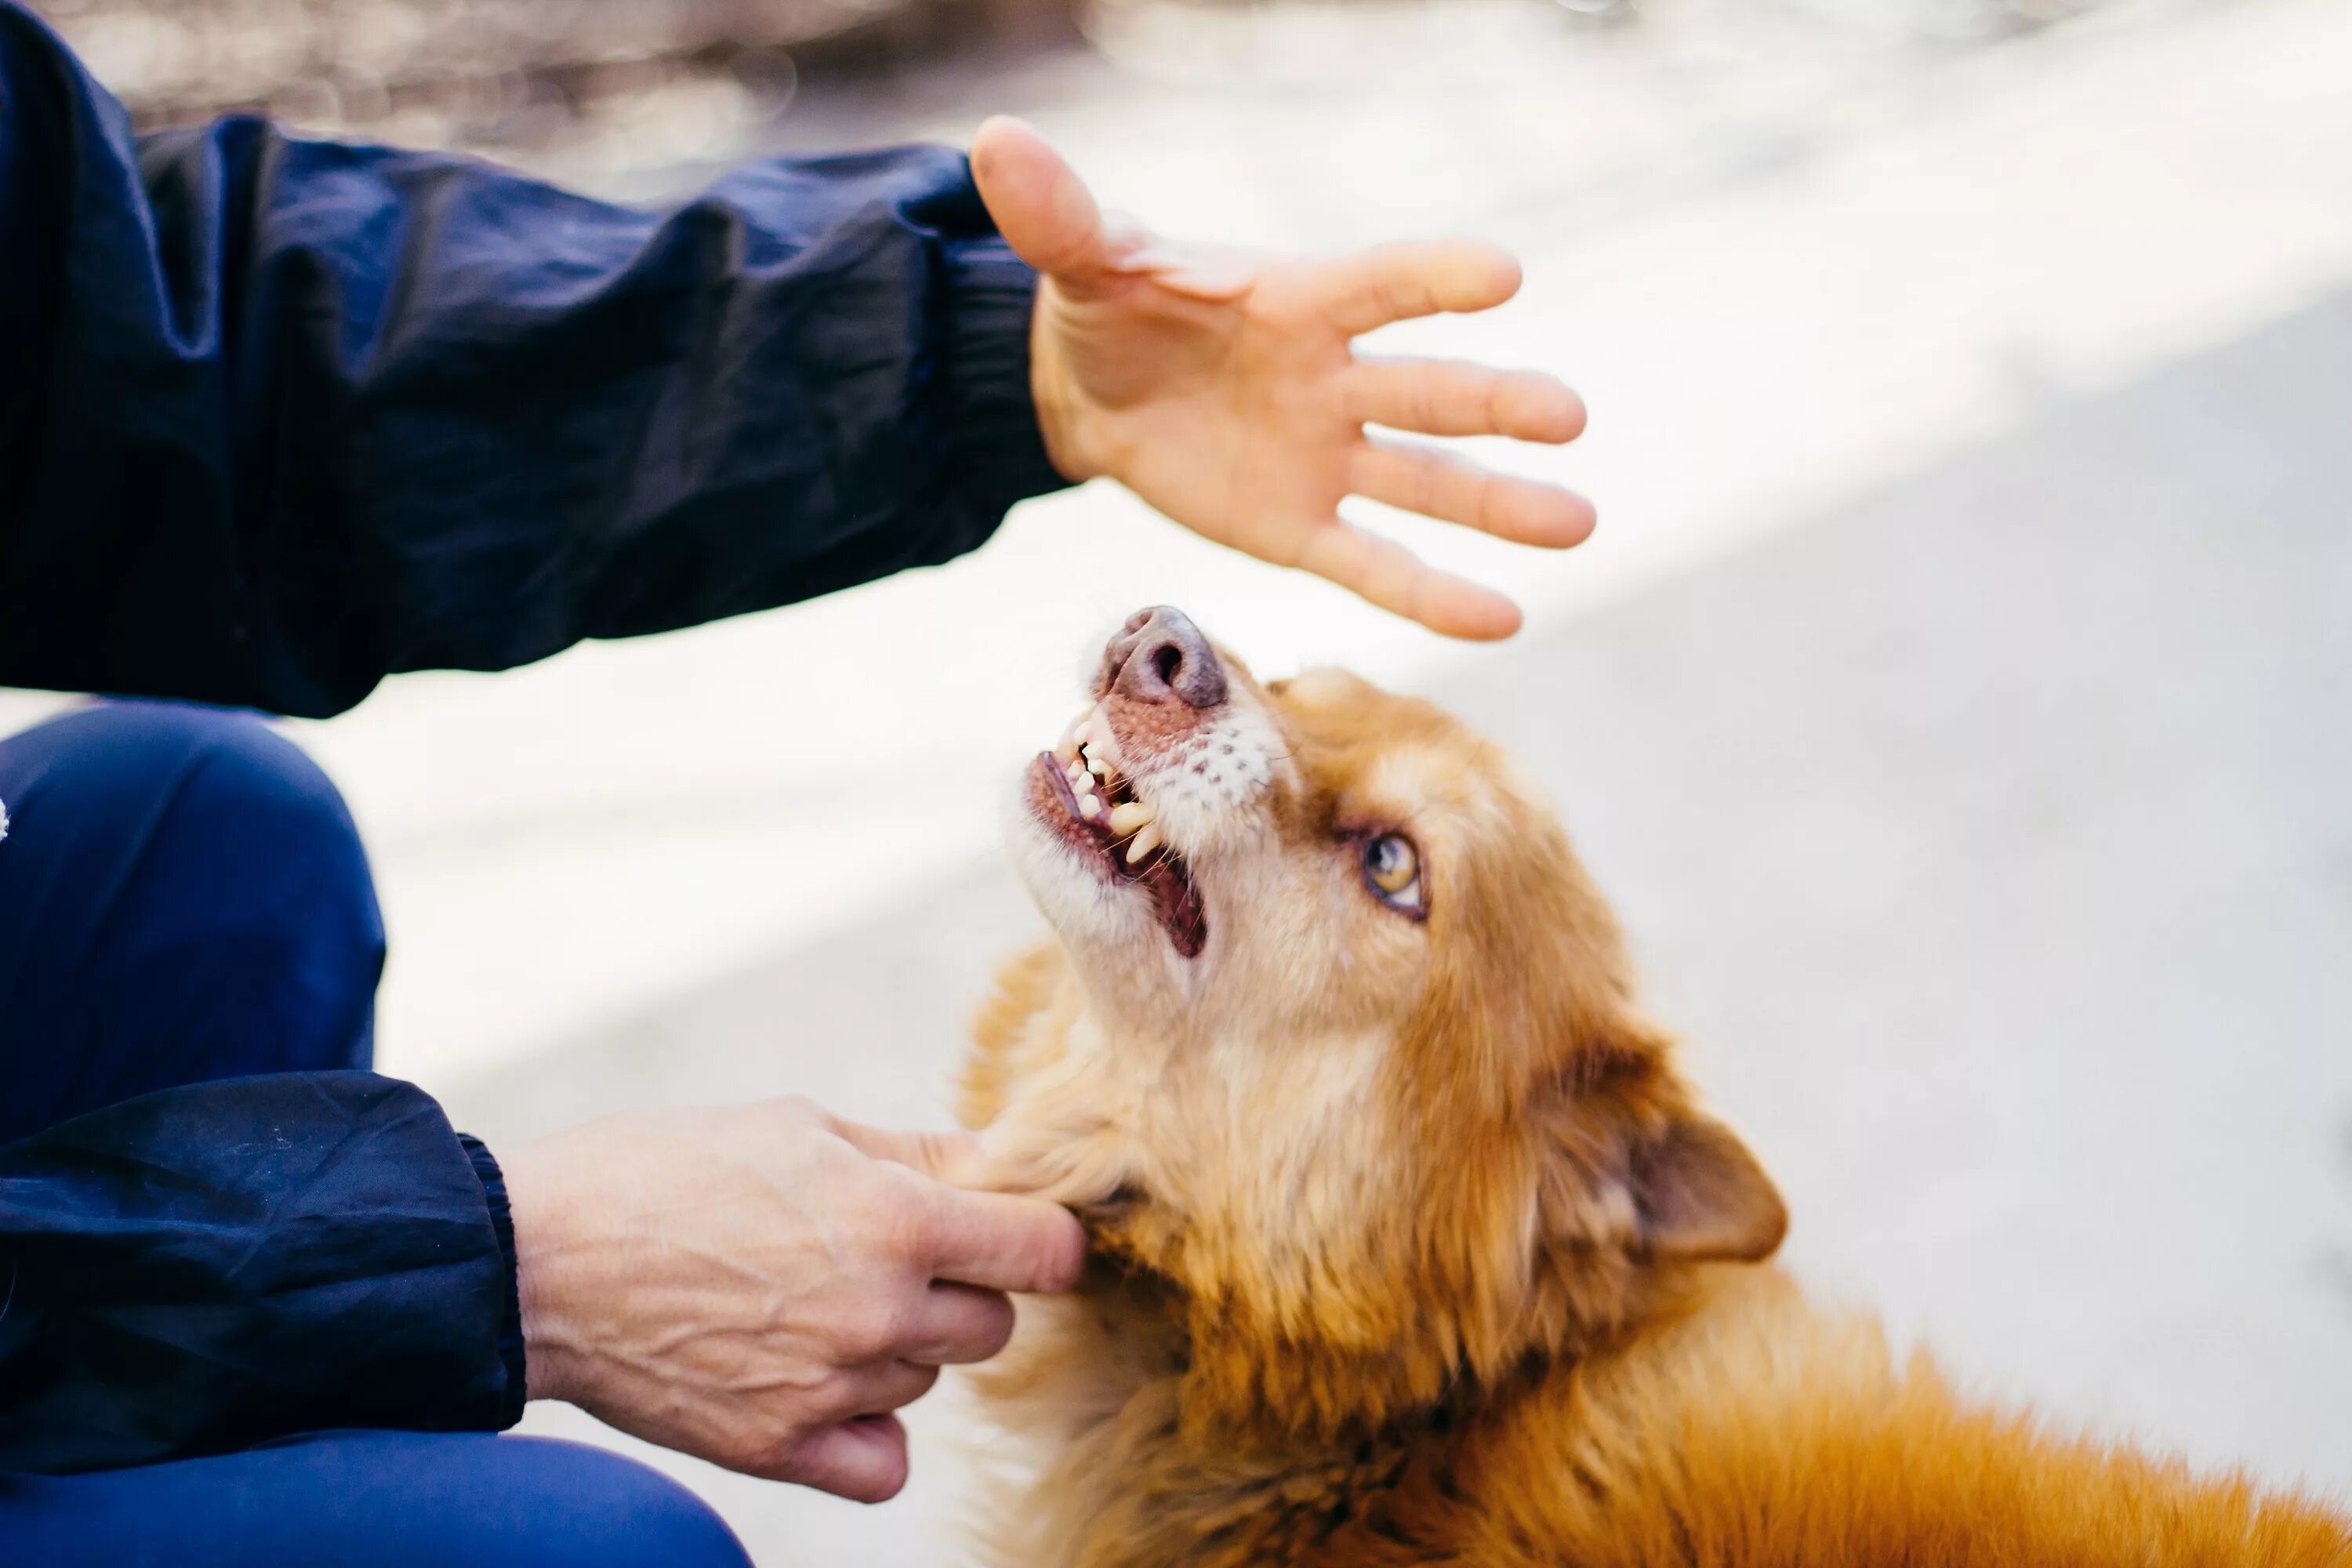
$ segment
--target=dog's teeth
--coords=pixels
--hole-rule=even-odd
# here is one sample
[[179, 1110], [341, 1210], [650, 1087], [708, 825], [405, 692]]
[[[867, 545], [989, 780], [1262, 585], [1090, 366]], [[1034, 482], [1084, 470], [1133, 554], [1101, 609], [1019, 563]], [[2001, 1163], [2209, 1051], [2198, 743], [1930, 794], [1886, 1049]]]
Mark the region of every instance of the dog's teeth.
[[1110, 763], [1089, 747], [1085, 753], [1086, 765], [1095, 775], [1107, 779], [1110, 776], [1112, 771]]
[[1073, 791], [1082, 797], [1091, 797], [1095, 792], [1096, 784], [1094, 777], [1082, 768], [1073, 768], [1067, 775]]
[[1088, 820], [1094, 820], [1101, 815], [1102, 805], [1098, 798], [1090, 793], [1083, 793], [1078, 797], [1078, 807], [1081, 816]]
[[1125, 856], [1128, 864], [1134, 865], [1153, 849], [1159, 847], [1161, 841], [1160, 830], [1156, 823], [1147, 823], [1129, 843]]
[[1154, 814], [1150, 807], [1139, 802], [1130, 801], [1115, 805], [1111, 810], [1108, 822], [1114, 832], [1123, 835], [1137, 831], [1154, 820]]

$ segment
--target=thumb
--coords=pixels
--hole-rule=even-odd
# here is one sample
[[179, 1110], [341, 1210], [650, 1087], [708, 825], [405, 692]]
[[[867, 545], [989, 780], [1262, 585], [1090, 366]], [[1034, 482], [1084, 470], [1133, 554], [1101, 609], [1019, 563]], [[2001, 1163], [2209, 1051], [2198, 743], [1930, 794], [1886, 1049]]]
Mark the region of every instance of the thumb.
[[947, 1186], [974, 1185], [984, 1173], [987, 1160], [977, 1136], [961, 1131], [906, 1131], [876, 1128], [835, 1115], [828, 1120], [831, 1131], [869, 1157], [905, 1165]]
[[1015, 118], [999, 115], [985, 121], [975, 134], [970, 155], [973, 175], [982, 199], [1000, 233], [1020, 258], [1043, 273], [1058, 276], [1091, 271], [1110, 264], [1112, 248], [1098, 205], [1076, 174], [1033, 129]]

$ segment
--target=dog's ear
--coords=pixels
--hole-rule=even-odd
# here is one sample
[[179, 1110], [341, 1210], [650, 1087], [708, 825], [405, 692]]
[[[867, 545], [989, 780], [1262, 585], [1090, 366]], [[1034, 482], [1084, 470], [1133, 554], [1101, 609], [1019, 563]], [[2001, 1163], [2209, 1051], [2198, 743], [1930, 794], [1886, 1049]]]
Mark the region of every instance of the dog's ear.
[[1674, 1065], [1675, 1041], [1638, 1012], [1621, 1007], [1584, 1032], [1566, 1070], [1537, 1101], [1549, 1112], [1546, 1142], [1558, 1152], [1546, 1176], [1551, 1235], [1578, 1247], [1615, 1250], [1634, 1263], [1753, 1262], [1771, 1256], [1786, 1235], [1787, 1213], [1780, 1193], [1753, 1154], [1729, 1128], [1698, 1110]]
[[1630, 1152], [1627, 1177], [1638, 1219], [1637, 1250], [1654, 1259], [1679, 1261], [1757, 1261], [1770, 1256], [1779, 1247], [1787, 1228], [1786, 1208], [1777, 1188], [1745, 1145], [1722, 1123], [1693, 1111], [1673, 1116], [1661, 1135], [1636, 1142]]

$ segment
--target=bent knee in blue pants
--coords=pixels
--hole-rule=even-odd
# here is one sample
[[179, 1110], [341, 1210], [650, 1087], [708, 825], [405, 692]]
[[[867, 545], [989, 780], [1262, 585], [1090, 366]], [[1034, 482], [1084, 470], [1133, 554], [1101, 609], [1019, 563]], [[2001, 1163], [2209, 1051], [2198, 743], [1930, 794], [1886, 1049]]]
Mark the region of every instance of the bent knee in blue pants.
[[469, 1434], [334, 1432], [306, 1436], [229, 1455], [69, 1477], [0, 1477], [0, 1563], [57, 1568], [747, 1568], [748, 1559], [723, 1521], [684, 1487], [637, 1463], [594, 1447], [549, 1439]]
[[251, 714], [178, 704], [124, 702], [86, 708], [0, 742], [0, 795], [11, 821], [0, 848], [0, 1142], [153, 1089], [251, 1073], [368, 1066], [383, 935], [364, 853], [341, 795], [303, 752]]

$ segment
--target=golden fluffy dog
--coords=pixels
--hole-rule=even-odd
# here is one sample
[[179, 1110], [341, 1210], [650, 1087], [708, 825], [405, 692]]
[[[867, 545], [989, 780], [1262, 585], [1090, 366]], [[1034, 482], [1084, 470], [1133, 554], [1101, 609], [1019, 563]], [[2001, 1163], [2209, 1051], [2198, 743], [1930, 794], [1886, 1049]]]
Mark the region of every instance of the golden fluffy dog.
[[1330, 671], [1261, 685], [1172, 609], [1137, 615], [1105, 650], [1087, 711], [1024, 775], [1011, 835], [1021, 872], [1060, 941], [1012, 964], [982, 1017], [961, 1103], [1010, 1185], [1070, 1202], [1091, 1226], [1098, 1259], [1077, 1294], [1027, 1303], [1013, 1349], [978, 1379], [986, 1409], [1030, 1466], [989, 1527], [992, 1560], [1020, 1568], [1222, 1564], [2085, 1564], [2352, 1563], [2352, 1525], [2315, 1502], [2068, 1436], [1962, 1399], [1924, 1357], [1898, 1365], [1874, 1320], [1817, 1310], [1768, 1259], [1784, 1233], [1782, 1200], [1738, 1137], [1699, 1108], [1660, 1028], [1640, 1012], [1618, 928], [1554, 820], [1498, 751], [1434, 708]]

